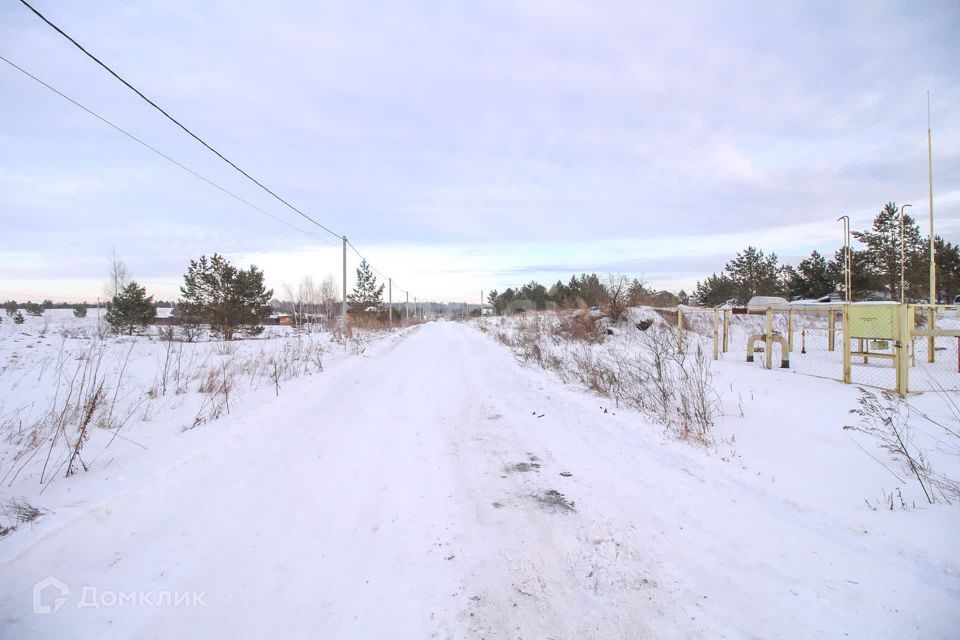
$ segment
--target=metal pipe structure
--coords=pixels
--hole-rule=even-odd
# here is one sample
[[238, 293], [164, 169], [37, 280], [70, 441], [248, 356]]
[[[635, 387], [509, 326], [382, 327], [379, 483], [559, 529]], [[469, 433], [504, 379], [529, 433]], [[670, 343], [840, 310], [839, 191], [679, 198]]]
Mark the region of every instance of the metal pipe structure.
[[900, 209], [900, 264], [901, 304], [905, 303], [905, 257], [904, 230], [905, 209], [912, 206], [912, 204], [903, 204]]
[[850, 219], [848, 215], [843, 215], [836, 220], [843, 220], [844, 224], [844, 259], [845, 281], [845, 300], [847, 303], [851, 302], [852, 296], [851, 256], [850, 239]]

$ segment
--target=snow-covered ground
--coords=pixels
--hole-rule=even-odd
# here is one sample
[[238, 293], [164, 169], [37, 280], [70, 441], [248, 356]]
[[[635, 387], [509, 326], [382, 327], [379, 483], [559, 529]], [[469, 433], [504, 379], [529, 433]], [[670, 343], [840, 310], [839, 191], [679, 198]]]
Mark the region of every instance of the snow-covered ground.
[[[305, 368], [279, 385], [252, 368], [283, 351], [290, 338], [193, 345], [207, 375], [228, 359], [241, 371], [229, 413], [191, 428], [205, 398], [194, 378], [182, 394], [154, 394], [166, 359], [165, 342], [111, 341], [106, 378], [137, 381], [118, 409], [143, 402], [108, 447], [112, 432], [98, 426], [82, 452], [89, 469], [41, 483], [39, 459], [0, 486], [0, 499], [21, 498], [50, 511], [0, 539], [0, 637], [72, 637], [651, 638], [955, 637], [960, 618], [960, 505], [927, 505], [914, 484], [902, 484], [868, 454], [881, 455], [864, 435], [845, 431], [858, 394], [853, 386], [729, 360], [711, 364], [720, 406], [709, 447], [678, 441], [644, 416], [536, 367], [519, 363], [512, 352], [469, 324], [438, 322], [382, 336], [351, 349], [314, 335], [324, 346], [323, 372]], [[42, 339], [29, 324], [15, 330], [0, 324], [0, 416], [34, 403], [23, 415], [42, 416], [51, 399], [50, 370], [73, 373], [86, 340], [60, 338], [51, 327]], [[22, 426], [8, 420], [4, 427], [3, 474], [24, 446]], [[912, 399], [917, 408], [949, 425], [950, 409], [936, 393]], [[930, 456], [940, 471], [957, 478], [960, 458], [946, 449]], [[886, 510], [881, 501], [898, 487], [908, 507]], [[63, 592], [59, 611], [35, 614], [35, 605], [54, 607]]]

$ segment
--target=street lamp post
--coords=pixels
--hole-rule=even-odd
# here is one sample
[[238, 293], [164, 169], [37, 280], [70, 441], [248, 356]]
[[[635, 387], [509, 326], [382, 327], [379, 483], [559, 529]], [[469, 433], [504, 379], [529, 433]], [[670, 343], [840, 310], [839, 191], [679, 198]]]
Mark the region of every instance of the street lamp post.
[[843, 220], [844, 225], [844, 252], [845, 290], [845, 300], [847, 303], [851, 302], [852, 296], [851, 288], [852, 287], [850, 244], [850, 219], [848, 215], [844, 215], [837, 219], [838, 221]]
[[900, 264], [901, 304], [905, 303], [905, 255], [904, 230], [905, 208], [913, 206], [910, 204], [903, 204], [900, 209]]

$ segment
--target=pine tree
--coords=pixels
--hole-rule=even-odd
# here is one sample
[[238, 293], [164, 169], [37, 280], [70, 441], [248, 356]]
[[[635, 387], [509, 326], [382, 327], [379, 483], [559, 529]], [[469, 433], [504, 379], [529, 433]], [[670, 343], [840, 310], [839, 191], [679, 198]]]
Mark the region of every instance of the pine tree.
[[546, 308], [546, 302], [548, 298], [548, 293], [545, 287], [535, 281], [531, 281], [521, 287], [518, 293], [518, 297], [529, 301], [533, 304], [535, 309], [542, 310]]
[[636, 278], [635, 278], [629, 283], [627, 300], [628, 306], [637, 306], [641, 304], [646, 296], [650, 293], [647, 288], [644, 282]]
[[734, 286], [734, 296], [744, 303], [754, 296], [760, 295], [769, 296], [777, 296], [783, 294], [783, 288], [781, 280], [781, 270], [778, 264], [778, 258], [774, 252], [766, 256], [762, 250], [749, 246], [743, 251], [738, 253], [734, 259], [727, 263], [725, 270]]
[[[884, 289], [888, 292], [891, 299], [899, 300], [900, 296], [901, 253], [900, 214], [899, 207], [893, 202], [888, 202], [874, 219], [871, 228], [865, 231], [854, 231], [852, 236], [865, 245], [866, 268], [874, 287]], [[918, 271], [917, 265], [922, 263], [922, 253], [923, 245], [917, 224], [910, 215], [903, 215], [905, 259], [905, 269], [911, 276], [912, 292], [908, 289], [912, 296], [919, 288], [914, 275]]]
[[784, 268], [789, 292], [792, 297], [807, 298], [818, 298], [834, 291], [838, 283], [834, 280], [828, 262], [819, 252], [814, 250], [809, 257], [801, 260], [795, 269], [788, 266]]
[[560, 279], [549, 289], [548, 294], [549, 299], [553, 302], [560, 308], [567, 308], [570, 304], [570, 290]]
[[382, 296], [384, 288], [383, 284], [377, 285], [377, 279], [367, 261], [363, 259], [356, 271], [357, 276], [355, 285], [353, 291], [348, 297], [348, 301], [359, 307], [359, 311], [363, 311], [370, 307], [379, 307], [382, 302]]
[[[852, 285], [851, 300], [861, 300], [870, 292], [876, 290], [877, 286], [874, 277], [870, 274], [867, 264], [867, 256], [866, 251], [851, 249], [851, 273]], [[836, 249], [833, 259], [828, 264], [828, 277], [835, 283], [837, 292], [845, 293], [844, 249]]]
[[45, 310], [43, 306], [39, 304], [29, 301], [22, 306], [27, 312], [30, 315], [39, 317], [43, 314]]
[[135, 332], [139, 333], [145, 327], [151, 324], [156, 316], [156, 308], [152, 296], [147, 297], [145, 288], [139, 286], [136, 281], [129, 281], [113, 298], [107, 306], [106, 319], [115, 332], [131, 335]]
[[504, 292], [497, 295], [491, 301], [494, 306], [494, 313], [497, 315], [502, 315], [508, 306], [516, 298], [516, 292], [511, 288], [507, 288]]
[[269, 303], [274, 291], [265, 289], [263, 272], [253, 265], [246, 269], [238, 269], [218, 253], [209, 258], [201, 256], [200, 260], [192, 260], [184, 279], [178, 308], [185, 323], [190, 324], [206, 323], [226, 340], [232, 340], [238, 331], [248, 335], [255, 335], [262, 332], [262, 322], [269, 316], [271, 309]]
[[722, 305], [726, 302], [734, 297], [735, 289], [735, 284], [727, 275], [714, 273], [702, 282], [698, 281], [694, 291], [694, 299], [701, 305], [714, 307]]
[[[960, 247], [956, 244], [944, 241], [940, 236], [935, 236], [936, 274], [937, 289], [939, 293], [938, 299], [944, 299], [948, 303], [952, 303], [955, 296], [960, 295]], [[925, 273], [929, 274], [929, 253], [925, 252], [921, 267]]]
[[572, 276], [569, 284], [570, 294], [576, 304], [584, 304], [590, 307], [598, 306], [605, 296], [605, 289], [599, 277], [595, 273], [591, 274], [582, 273], [579, 279], [576, 275]]
[[73, 315], [78, 318], [82, 318], [86, 317], [87, 313], [87, 306], [80, 304], [74, 306], [73, 311]]

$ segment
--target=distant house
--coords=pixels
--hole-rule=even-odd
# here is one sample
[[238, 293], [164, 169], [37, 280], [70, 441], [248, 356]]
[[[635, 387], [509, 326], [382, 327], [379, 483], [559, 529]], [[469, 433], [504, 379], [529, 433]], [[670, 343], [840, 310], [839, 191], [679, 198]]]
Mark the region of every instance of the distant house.
[[182, 320], [181, 314], [177, 307], [170, 308], [168, 307], [158, 307], [156, 311], [157, 314], [154, 320], [154, 324], [164, 326], [181, 324]]

